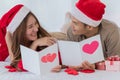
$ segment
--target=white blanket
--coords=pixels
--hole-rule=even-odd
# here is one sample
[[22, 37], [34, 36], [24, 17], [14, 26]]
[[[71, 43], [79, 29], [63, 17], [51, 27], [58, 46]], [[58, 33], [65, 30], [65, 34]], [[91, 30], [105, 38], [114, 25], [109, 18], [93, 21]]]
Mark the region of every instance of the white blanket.
[[80, 73], [79, 71], [79, 75], [73, 76], [75, 75], [69, 75], [63, 71], [62, 71], [59, 73], [52, 73], [48, 75], [41, 77], [32, 73], [28, 72], [7, 72], [9, 71], [5, 68], [3, 67], [10, 64], [8, 63], [10, 62], [0, 62], [0, 80], [119, 80], [120, 78], [120, 72], [116, 72], [104, 71], [100, 71], [96, 70], [95, 73]]

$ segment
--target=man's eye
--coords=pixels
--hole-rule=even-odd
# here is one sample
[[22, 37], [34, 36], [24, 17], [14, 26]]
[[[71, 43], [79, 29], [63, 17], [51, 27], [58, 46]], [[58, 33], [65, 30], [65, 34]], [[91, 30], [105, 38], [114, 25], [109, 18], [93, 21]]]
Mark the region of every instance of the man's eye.
[[77, 23], [73, 21], [74, 24], [77, 25]]

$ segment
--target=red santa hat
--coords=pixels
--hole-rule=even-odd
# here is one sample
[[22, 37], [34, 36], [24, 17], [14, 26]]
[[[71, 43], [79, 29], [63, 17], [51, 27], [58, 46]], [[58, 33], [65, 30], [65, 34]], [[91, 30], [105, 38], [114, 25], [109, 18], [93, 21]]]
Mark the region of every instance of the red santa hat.
[[11, 9], [4, 15], [2, 16], [0, 26], [6, 28], [7, 26], [7, 30], [12, 33], [13, 33], [20, 24], [22, 21], [30, 11], [30, 10], [21, 4], [19, 4], [15, 6]]
[[101, 1], [100, 3], [100, 0], [79, 0], [75, 5], [71, 12], [72, 16], [73, 16], [80, 21], [91, 26], [96, 27], [100, 24], [103, 17], [103, 15], [105, 12], [105, 6], [106, 8], [105, 3], [104, 5]]

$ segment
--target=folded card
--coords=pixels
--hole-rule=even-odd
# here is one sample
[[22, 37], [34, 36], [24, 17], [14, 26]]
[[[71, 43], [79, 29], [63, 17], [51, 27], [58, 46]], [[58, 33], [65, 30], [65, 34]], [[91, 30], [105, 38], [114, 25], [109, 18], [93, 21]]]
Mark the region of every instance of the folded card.
[[59, 51], [60, 49], [60, 55], [62, 60], [62, 64], [67, 65], [72, 65], [74, 66], [79, 65], [84, 61], [86, 60], [90, 62], [91, 63], [93, 63], [104, 60], [103, 52], [100, 38], [100, 35], [96, 35], [96, 36], [86, 39], [80, 42], [64, 41], [58, 41]]
[[[40, 75], [44, 75], [50, 73], [51, 69], [58, 65], [59, 65], [59, 59], [58, 59], [60, 56], [62, 63], [62, 64], [67, 65], [72, 65], [74, 66], [79, 65], [84, 61], [86, 60], [90, 62], [91, 63], [93, 63], [104, 60], [102, 48], [100, 37], [100, 35], [98, 35], [87, 39], [80, 42], [64, 41], [59, 40], [61, 41], [59, 41], [55, 44], [44, 49], [39, 52], [37, 52], [31, 49], [21, 45], [20, 47], [21, 49], [21, 54], [23, 63], [23, 67], [30, 72]], [[60, 52], [60, 54], [57, 53]]]
[[46, 48], [39, 52], [37, 52], [31, 49], [21, 45], [20, 47], [21, 49], [22, 59], [23, 63], [23, 67], [30, 72], [34, 73], [38, 75], [45, 75], [51, 72], [51, 69], [56, 66], [59, 65], [58, 52], [58, 48], [57, 44], [55, 44], [51, 46]]

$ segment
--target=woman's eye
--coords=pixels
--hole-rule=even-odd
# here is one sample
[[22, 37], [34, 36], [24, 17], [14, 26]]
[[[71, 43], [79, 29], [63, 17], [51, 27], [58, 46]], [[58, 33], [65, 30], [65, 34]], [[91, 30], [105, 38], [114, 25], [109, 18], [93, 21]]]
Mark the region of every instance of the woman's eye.
[[32, 28], [34, 26], [30, 25], [29, 25], [28, 29]]

